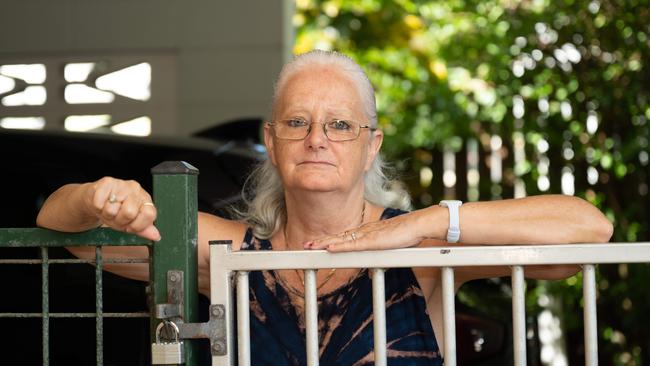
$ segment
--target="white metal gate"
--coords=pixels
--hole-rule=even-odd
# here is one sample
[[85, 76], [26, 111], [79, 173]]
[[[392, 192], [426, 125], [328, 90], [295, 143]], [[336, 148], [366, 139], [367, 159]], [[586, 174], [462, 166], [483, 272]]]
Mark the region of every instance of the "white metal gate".
[[[392, 250], [340, 253], [334, 254], [324, 251], [232, 251], [230, 245], [217, 241], [210, 244], [211, 276], [211, 302], [225, 307], [225, 355], [213, 355], [213, 365], [233, 365], [237, 358], [240, 365], [250, 365], [250, 340], [248, 271], [303, 269], [305, 281], [306, 331], [307, 365], [318, 365], [318, 346], [316, 270], [322, 268], [368, 268], [372, 270], [375, 347], [375, 365], [386, 365], [386, 344], [384, 282], [384, 269], [403, 267], [440, 267], [442, 271], [444, 330], [444, 357], [446, 366], [456, 366], [456, 360], [454, 267], [502, 265], [512, 267], [514, 365], [526, 366], [525, 327], [525, 266], [556, 264], [581, 264], [583, 272], [585, 365], [597, 366], [598, 358], [595, 265], [609, 263], [639, 263], [650, 262], [650, 242], [558, 245], [486, 246], [456, 246], [429, 248], [412, 248]], [[232, 298], [233, 294], [232, 281], [233, 275], [236, 279], [237, 293], [237, 334], [235, 339]], [[237, 339], [238, 358], [231, 352]]]

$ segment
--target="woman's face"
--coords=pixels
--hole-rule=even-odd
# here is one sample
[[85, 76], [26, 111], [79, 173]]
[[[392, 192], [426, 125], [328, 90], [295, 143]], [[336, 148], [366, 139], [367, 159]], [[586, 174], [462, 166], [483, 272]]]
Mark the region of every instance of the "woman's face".
[[355, 188], [362, 188], [364, 172], [369, 169], [380, 147], [383, 136], [381, 131], [370, 132], [367, 128], [361, 129], [359, 137], [354, 140], [337, 142], [329, 141], [323, 130], [323, 123], [336, 119], [349, 120], [364, 125], [370, 124], [363, 111], [361, 98], [357, 89], [352, 81], [339, 71], [331, 67], [321, 66], [312, 66], [296, 73], [286, 82], [277, 101], [274, 117], [275, 121], [294, 118], [314, 123], [307, 137], [302, 140], [292, 140], [278, 139], [273, 132], [273, 127], [265, 125], [265, 140], [271, 161], [277, 167], [286, 190], [302, 190], [322, 192], [348, 192]]

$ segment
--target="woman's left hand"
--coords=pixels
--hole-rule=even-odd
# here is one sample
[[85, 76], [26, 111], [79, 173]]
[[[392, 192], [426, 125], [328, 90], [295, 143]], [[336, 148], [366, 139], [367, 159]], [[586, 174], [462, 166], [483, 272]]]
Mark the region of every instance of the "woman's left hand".
[[428, 237], [421, 231], [421, 225], [418, 224], [422, 215], [422, 210], [412, 212], [394, 217], [390, 219], [367, 223], [355, 229], [349, 230], [339, 234], [303, 243], [304, 249], [325, 249], [331, 252], [338, 252], [394, 249], [415, 246]]

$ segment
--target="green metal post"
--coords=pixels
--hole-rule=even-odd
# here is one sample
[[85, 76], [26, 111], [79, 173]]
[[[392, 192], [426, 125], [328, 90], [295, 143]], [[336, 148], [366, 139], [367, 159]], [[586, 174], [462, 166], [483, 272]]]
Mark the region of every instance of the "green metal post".
[[[167, 303], [167, 271], [172, 270], [183, 271], [184, 287], [183, 301], [184, 305], [182, 311], [184, 322], [198, 322], [198, 316], [198, 237], [198, 224], [197, 181], [198, 169], [185, 162], [164, 162], [151, 169], [153, 176], [154, 198], [158, 214], [156, 224], [161, 234], [161, 241], [150, 247], [151, 255], [150, 276], [151, 302], [152, 310], [151, 327], [152, 343], [155, 339], [155, 328], [159, 321], [155, 317], [155, 304]], [[195, 342], [185, 341], [185, 365], [195, 365], [198, 361], [198, 357]]]

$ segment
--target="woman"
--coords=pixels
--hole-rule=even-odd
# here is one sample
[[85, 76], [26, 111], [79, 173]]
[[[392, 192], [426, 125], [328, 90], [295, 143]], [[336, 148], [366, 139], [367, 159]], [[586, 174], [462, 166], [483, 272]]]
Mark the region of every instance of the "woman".
[[[368, 79], [360, 67], [347, 57], [336, 53], [314, 51], [297, 57], [283, 68], [275, 88], [271, 122], [264, 124], [264, 138], [269, 157], [252, 176], [244, 197], [247, 205], [237, 222], [199, 213], [199, 289], [204, 294], [209, 295], [209, 267], [208, 240], [216, 238], [233, 240], [235, 250], [286, 250], [325, 249], [331, 252], [441, 245], [460, 240], [463, 244], [522, 244], [607, 242], [612, 234], [612, 225], [596, 208], [581, 199], [564, 196], [541, 196], [512, 200], [468, 203], [458, 207], [452, 202], [409, 212], [409, 197], [383, 176], [379, 151], [384, 135], [377, 127], [374, 92]], [[441, 364], [442, 324], [440, 270], [435, 268], [390, 269], [386, 274], [388, 358], [391, 364]], [[154, 225], [156, 210], [149, 195], [136, 182], [105, 178], [96, 182], [64, 186], [47, 199], [38, 217], [38, 225], [61, 231], [81, 231], [103, 225], [158, 241], [160, 236]], [[350, 269], [324, 270], [317, 272], [319, 311], [320, 356], [322, 364], [364, 364], [373, 362], [370, 279], [367, 270]], [[253, 272], [250, 276], [251, 306], [251, 351], [253, 364], [305, 364], [303, 281], [299, 270]], [[508, 275], [509, 269], [496, 267], [457, 268], [456, 287], [471, 279]], [[577, 266], [539, 266], [526, 269], [529, 277], [552, 279], [565, 277], [577, 272]], [[146, 281], [148, 274], [147, 267], [121, 266], [117, 264], [106, 268], [125, 276]], [[106, 248], [115, 255], [147, 256], [144, 248]], [[70, 248], [77, 256], [92, 256], [88, 248]], [[454, 221], [459, 222], [460, 234], [454, 231]]]

